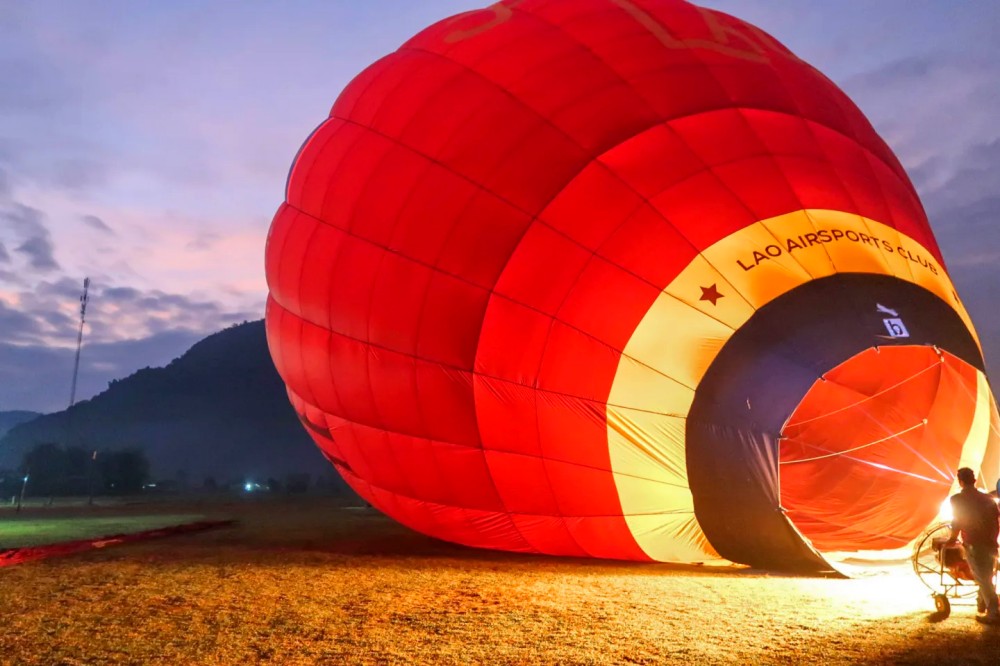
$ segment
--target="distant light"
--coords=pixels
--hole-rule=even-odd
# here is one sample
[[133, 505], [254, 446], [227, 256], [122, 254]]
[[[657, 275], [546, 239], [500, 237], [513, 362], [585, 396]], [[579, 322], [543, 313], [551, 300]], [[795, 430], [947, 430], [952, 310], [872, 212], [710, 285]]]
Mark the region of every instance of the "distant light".
[[23, 482], [26, 483], [28, 482], [29, 478], [28, 474], [27, 476], [26, 474], [23, 479]]
[[945, 522], [951, 522], [953, 518], [952, 506], [950, 497], [948, 497], [941, 504], [939, 512], [939, 519]]
[[244, 488], [246, 492], [252, 492], [254, 488], [254, 484], [250, 482], [246, 482], [248, 483], [245, 483]]

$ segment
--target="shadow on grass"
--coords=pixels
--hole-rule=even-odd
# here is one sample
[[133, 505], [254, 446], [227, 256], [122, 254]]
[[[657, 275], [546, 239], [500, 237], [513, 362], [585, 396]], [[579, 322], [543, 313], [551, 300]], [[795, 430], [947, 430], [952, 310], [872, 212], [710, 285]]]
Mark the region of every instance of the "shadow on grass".
[[937, 611], [930, 613], [927, 617], [927, 622], [930, 624], [935, 624], [945, 621], [949, 616], [949, 611]]
[[555, 556], [497, 551], [469, 547], [442, 541], [408, 529], [372, 509], [299, 505], [265, 504], [228, 507], [225, 516], [239, 519], [238, 526], [223, 531], [178, 537], [158, 551], [156, 545], [140, 546], [150, 559], [174, 566], [186, 563], [201, 564], [212, 559], [224, 559], [227, 564], [244, 564], [267, 567], [289, 565], [326, 567], [339, 562], [351, 561], [361, 566], [363, 562], [385, 563], [395, 568], [423, 569], [430, 567], [454, 568], [479, 567], [510, 570], [539, 570], [654, 577], [670, 573], [677, 574], [763, 578], [814, 578], [818, 576], [778, 573], [735, 565], [672, 564]]
[[926, 619], [936, 625], [935, 633], [931, 635], [920, 634], [890, 640], [882, 639], [877, 656], [857, 662], [862, 664], [929, 665], [995, 665], [1000, 663], [1000, 627], [979, 625], [971, 616], [952, 617], [949, 621], [955, 624], [944, 632], [938, 631], [943, 620], [930, 620], [939, 613], [934, 613]]

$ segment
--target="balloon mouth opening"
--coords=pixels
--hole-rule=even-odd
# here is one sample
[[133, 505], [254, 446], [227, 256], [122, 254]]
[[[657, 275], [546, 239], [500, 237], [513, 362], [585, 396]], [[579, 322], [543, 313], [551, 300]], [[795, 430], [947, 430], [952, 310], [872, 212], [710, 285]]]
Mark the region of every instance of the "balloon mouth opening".
[[699, 383], [685, 426], [687, 471], [696, 517], [707, 539], [723, 558], [761, 568], [804, 571], [829, 569], [831, 553], [891, 552], [916, 537], [936, 516], [969, 441], [978, 446], [989, 438], [989, 408], [980, 349], [963, 320], [946, 302], [918, 285], [893, 277], [870, 274], [839, 274], [807, 282], [762, 307], [726, 341]]
[[779, 441], [779, 484], [781, 505], [791, 523], [819, 552], [893, 550], [907, 545], [939, 516], [941, 504], [948, 496], [976, 408], [977, 394], [977, 371], [972, 365], [934, 346], [869, 347], [824, 374], [810, 388], [784, 424]]

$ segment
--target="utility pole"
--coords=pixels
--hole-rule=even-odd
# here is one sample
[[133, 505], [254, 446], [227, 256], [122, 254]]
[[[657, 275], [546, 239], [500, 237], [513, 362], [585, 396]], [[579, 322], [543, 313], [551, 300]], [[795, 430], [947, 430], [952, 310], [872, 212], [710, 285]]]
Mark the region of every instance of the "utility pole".
[[88, 299], [88, 292], [90, 280], [87, 276], [84, 281], [83, 293], [80, 298], [80, 321], [74, 367], [72, 379], [71, 393], [69, 407], [74, 406], [78, 374], [86, 310]]
[[93, 450], [90, 462], [88, 466], [88, 506], [92, 506], [94, 497], [94, 487], [96, 462], [98, 455], [98, 450]]
[[20, 512], [22, 504], [24, 499], [27, 483], [28, 483], [30, 474], [28, 470], [26, 470], [22, 482], [22, 487], [20, 492], [18, 496], [16, 507], [16, 512]]

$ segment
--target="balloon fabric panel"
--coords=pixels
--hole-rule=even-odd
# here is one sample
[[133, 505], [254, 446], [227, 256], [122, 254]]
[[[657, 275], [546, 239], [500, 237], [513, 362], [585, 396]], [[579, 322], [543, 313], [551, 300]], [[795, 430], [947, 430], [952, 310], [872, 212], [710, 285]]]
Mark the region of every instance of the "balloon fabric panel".
[[774, 568], [817, 570], [830, 566], [822, 552], [898, 547], [930, 520], [959, 461], [975, 465], [988, 482], [1000, 475], [1000, 446], [988, 425], [997, 418], [972, 324], [956, 294], [914, 188], [889, 148], [843, 92], [761, 30], [732, 17], [676, 0], [510, 0], [439, 21], [357, 75], [298, 152], [269, 235], [264, 260], [270, 293], [266, 318], [270, 351], [304, 426], [346, 481], [373, 506], [418, 531], [461, 544], [512, 551], [642, 560], [739, 562]]

